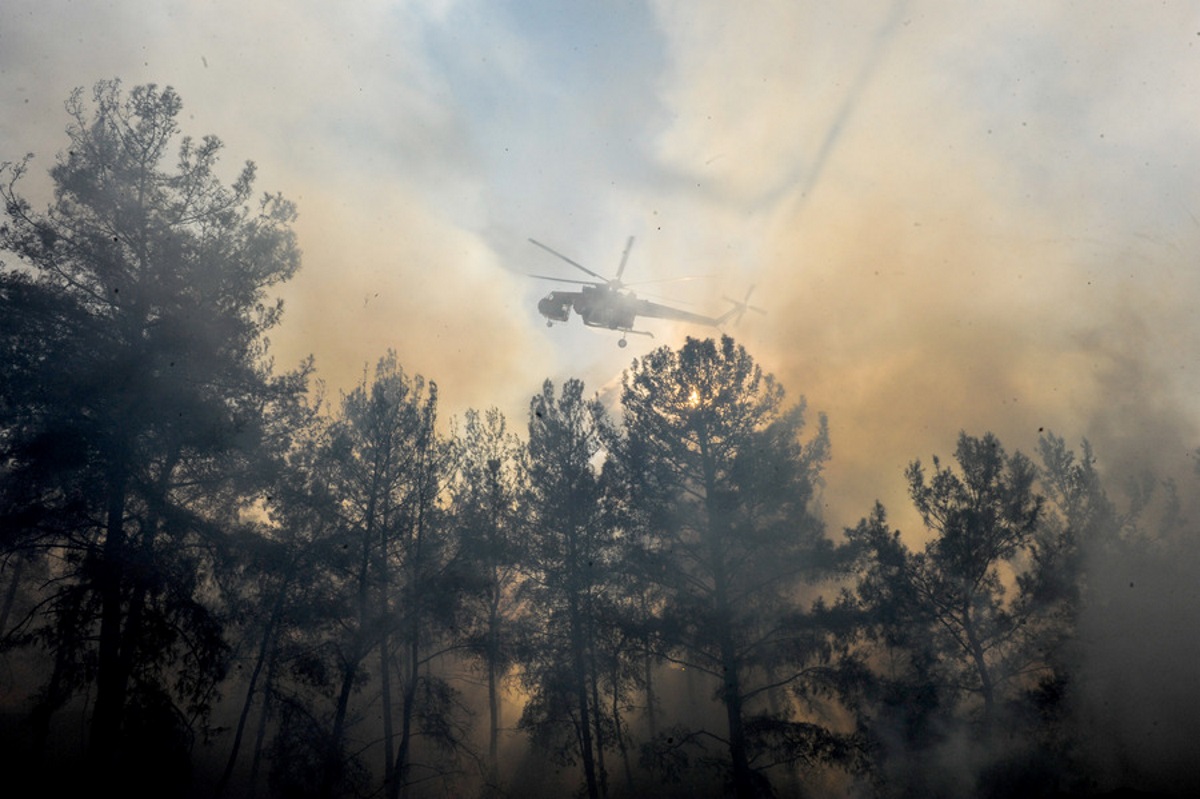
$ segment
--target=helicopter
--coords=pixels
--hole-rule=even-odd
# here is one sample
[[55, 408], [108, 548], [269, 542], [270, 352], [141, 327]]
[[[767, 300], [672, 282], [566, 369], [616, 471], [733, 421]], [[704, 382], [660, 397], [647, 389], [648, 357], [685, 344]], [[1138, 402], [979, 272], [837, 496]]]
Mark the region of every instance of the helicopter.
[[735, 306], [717, 317], [700, 314], [639, 298], [621, 281], [634, 240], [632, 236], [627, 241], [615, 278], [608, 279], [538, 241], [530, 238], [530, 242], [590, 276], [595, 280], [588, 280], [535, 275], [530, 277], [558, 282], [583, 284], [579, 291], [552, 291], [538, 302], [537, 309], [546, 319], [547, 327], [552, 327], [555, 322], [568, 322], [572, 308], [578, 314], [586, 326], [620, 331], [622, 336], [617, 345], [623, 348], [627, 346], [626, 337], [631, 334], [653, 337], [651, 331], [634, 329], [634, 322], [638, 316], [666, 319], [716, 327], [730, 320], [737, 321], [748, 310], [764, 313], [763, 309], [747, 304], [755, 286], [750, 287], [742, 301], [724, 297]]

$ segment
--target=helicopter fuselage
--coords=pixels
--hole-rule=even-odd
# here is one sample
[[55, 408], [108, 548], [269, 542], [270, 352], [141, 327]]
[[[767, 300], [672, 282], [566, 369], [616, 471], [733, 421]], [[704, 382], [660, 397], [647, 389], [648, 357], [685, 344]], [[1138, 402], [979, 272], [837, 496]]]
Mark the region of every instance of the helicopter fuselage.
[[638, 298], [631, 292], [624, 292], [604, 286], [585, 286], [578, 292], [552, 291], [538, 303], [538, 311], [549, 321], [567, 322], [572, 308], [578, 314], [585, 325], [616, 330], [631, 330], [638, 312]]

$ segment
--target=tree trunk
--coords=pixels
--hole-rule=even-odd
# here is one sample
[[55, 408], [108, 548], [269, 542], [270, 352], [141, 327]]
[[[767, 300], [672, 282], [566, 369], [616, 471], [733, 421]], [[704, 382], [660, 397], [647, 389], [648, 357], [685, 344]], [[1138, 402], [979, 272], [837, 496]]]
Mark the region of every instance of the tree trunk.
[[596, 729], [596, 773], [600, 780], [600, 795], [607, 798], [608, 792], [608, 768], [605, 764], [604, 753], [604, 729], [600, 724], [605, 721], [600, 715], [600, 676], [596, 667], [596, 652], [595, 643], [593, 638], [592, 651], [592, 673], [589, 680], [592, 685], [592, 720]]
[[984, 729], [990, 728], [994, 705], [994, 688], [990, 670], [987, 664], [982, 646], [978, 638], [974, 621], [971, 617], [969, 606], [965, 606], [963, 610], [963, 625], [969, 649], [969, 653], [980, 681], [980, 691], [984, 704]]
[[604, 754], [605, 746], [604, 736], [602, 728], [601, 706], [598, 685], [598, 670], [596, 658], [596, 647], [593, 633], [590, 651], [591, 666], [589, 679], [592, 697], [593, 719], [595, 730], [596, 761], [600, 792], [602, 796], [607, 796], [607, 772]]
[[[654, 741], [657, 735], [656, 700], [653, 684], [653, 670], [654, 660], [648, 644], [643, 656], [644, 692], [646, 705], [647, 731], [649, 741]], [[641, 597], [641, 611], [643, 618], [649, 617], [649, 610], [644, 591]]]
[[341, 745], [348, 708], [349, 700], [357, 673], [360, 659], [356, 651], [352, 657], [343, 661], [343, 677], [339, 692], [332, 729], [329, 738], [319, 795], [324, 799], [332, 797], [337, 775], [341, 768], [341, 760], [342, 756]]
[[498, 791], [499, 781], [498, 742], [500, 729], [499, 664], [501, 656], [501, 618], [500, 609], [503, 592], [501, 571], [496, 562], [499, 545], [500, 505], [497, 473], [499, 462], [493, 461], [497, 468], [490, 473], [491, 499], [487, 540], [490, 563], [490, 583], [488, 589], [488, 638], [486, 650], [486, 659], [489, 717], [488, 762], [488, 785]]
[[[380, 553], [379, 577], [380, 591], [380, 609], [384, 622], [379, 645], [379, 652], [384, 750], [384, 785], [390, 784], [395, 778], [395, 764], [392, 754], [394, 743], [394, 731], [391, 684], [392, 658], [390, 643], [390, 610], [387, 525], [379, 525]], [[374, 524], [373, 512], [371, 524]]]
[[749, 765], [743, 714], [740, 678], [740, 666], [733, 635], [731, 611], [728, 595], [728, 579], [724, 551], [724, 545], [729, 533], [725, 512], [719, 505], [717, 495], [717, 480], [706, 431], [700, 430], [698, 434], [702, 462], [707, 522], [709, 568], [713, 579], [713, 607], [719, 653], [722, 666], [722, 702], [726, 710], [728, 737], [734, 795], [739, 799], [751, 799], [755, 794], [752, 772]]
[[722, 701], [726, 710], [734, 794], [739, 799], [749, 799], [755, 796], [752, 774], [748, 761], [747, 746], [744, 724], [739, 669], [727, 623], [721, 633], [721, 653], [724, 675], [722, 693]]
[[623, 732], [619, 703], [620, 692], [619, 687], [619, 663], [614, 654], [612, 677], [612, 703], [611, 708], [617, 745], [621, 756], [626, 782], [627, 791], [633, 796], [634, 790], [634, 780], [628, 750]]
[[331, 799], [337, 774], [341, 767], [341, 746], [350, 697], [360, 664], [371, 648], [364, 642], [368, 621], [369, 585], [368, 587], [371, 539], [364, 533], [358, 579], [358, 628], [354, 633], [351, 653], [342, 660], [342, 680], [337, 701], [332, 731], [330, 736], [319, 794], [323, 799]]
[[409, 615], [407, 681], [405, 685], [400, 740], [396, 750], [392, 781], [387, 787], [387, 796], [391, 799], [397, 799], [407, 781], [411, 743], [413, 735], [412, 724], [414, 716], [420, 664], [420, 639], [422, 615], [423, 563], [423, 549], [426, 518], [425, 513], [425, 452], [422, 448], [417, 478], [416, 516], [409, 555], [408, 582], [405, 593], [406, 610]]
[[216, 789], [216, 796], [221, 796], [227, 786], [236, 764], [239, 755], [241, 743], [257, 689], [258, 680], [274, 645], [275, 633], [281, 618], [286, 595], [294, 566], [289, 562], [265, 629], [264, 629], [254, 666], [250, 676], [243, 704], [236, 727], [230, 753], [224, 770]]
[[487, 672], [489, 711], [489, 747], [488, 751], [490, 779], [494, 784], [498, 779], [498, 739], [501, 720], [500, 715], [498, 676], [499, 644], [499, 627], [500, 623], [498, 610], [499, 590], [498, 580], [493, 573], [492, 595], [489, 608], [488, 635]]
[[272, 652], [267, 668], [263, 703], [258, 726], [249, 774], [247, 779], [246, 794], [247, 799], [254, 799], [257, 788], [258, 777], [264, 746], [267, 728], [270, 718], [273, 701], [273, 688], [275, 676], [276, 661], [276, 653]]
[[389, 784], [387, 794], [389, 799], [398, 799], [407, 781], [413, 730], [413, 723], [419, 677], [419, 645], [415, 637], [409, 642], [408, 653], [408, 672], [403, 695], [403, 706], [401, 714], [401, 730], [400, 739], [395, 756], [394, 780]]
[[0, 639], [7, 629], [8, 621], [17, 594], [25, 563], [25, 557], [19, 556], [15, 558], [8, 590], [6, 593], [3, 608], [0, 612]]
[[127, 474], [123, 463], [113, 467], [108, 483], [105, 536], [95, 587], [101, 601], [101, 619], [97, 652], [97, 695], [90, 728], [89, 753], [100, 786], [108, 787], [115, 777], [115, 762], [125, 701], [126, 681], [122, 671], [120, 644], [122, 632], [122, 593], [126, 552], [124, 521]]
[[600, 799], [592, 745], [592, 737], [589, 716], [589, 702], [587, 692], [587, 676], [582, 627], [577, 597], [572, 589], [569, 599], [569, 612], [571, 632], [572, 664], [572, 675], [580, 716], [579, 722], [581, 743], [581, 751], [589, 799]]

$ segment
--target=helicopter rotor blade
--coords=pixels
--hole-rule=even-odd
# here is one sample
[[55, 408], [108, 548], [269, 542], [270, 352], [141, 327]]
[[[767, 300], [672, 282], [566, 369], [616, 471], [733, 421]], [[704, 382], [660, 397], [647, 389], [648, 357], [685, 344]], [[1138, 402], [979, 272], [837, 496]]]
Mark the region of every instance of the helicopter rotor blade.
[[536, 240], [530, 238], [529, 241], [533, 244], [557, 257], [589, 275], [596, 278], [601, 281], [608, 282], [604, 277], [596, 273], [573, 260]]
[[606, 282], [598, 281], [586, 281], [579, 279], [565, 278], [530, 274], [527, 276], [537, 279], [566, 283], [581, 285], [602, 286], [607, 285]]
[[713, 275], [696, 275], [668, 278], [652, 279], [622, 284], [626, 287], [634, 287], [657, 284], [677, 283], [694, 281], [712, 279]]

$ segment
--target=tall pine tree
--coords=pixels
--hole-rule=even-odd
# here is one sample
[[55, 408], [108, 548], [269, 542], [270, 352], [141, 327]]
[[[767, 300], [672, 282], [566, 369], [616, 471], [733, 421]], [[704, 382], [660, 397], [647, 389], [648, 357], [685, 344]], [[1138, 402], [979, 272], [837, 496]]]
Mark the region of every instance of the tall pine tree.
[[724, 717], [723, 729], [685, 732], [719, 740], [727, 751], [730, 793], [742, 798], [768, 793], [767, 768], [838, 748], [837, 739], [819, 725], [795, 720], [787, 689], [800, 689], [816, 677], [829, 653], [827, 638], [799, 601], [800, 591], [827, 576], [837, 563], [837, 553], [810, 507], [829, 445], [824, 416], [812, 438], [803, 442], [804, 404], [786, 406], [782, 388], [732, 339], [688, 340], [681, 349], [661, 348], [636, 361], [624, 377], [624, 472], [637, 486], [629, 500], [640, 505], [643, 572], [660, 595], [660, 647], [667, 659], [712, 678]]
[[181, 137], [177, 120], [183, 103], [173, 90], [141, 85], [125, 94], [116, 80], [96, 84], [90, 105], [79, 90], [67, 102], [69, 144], [52, 169], [53, 201], [38, 212], [16, 190], [29, 160], [3, 165], [6, 221], [0, 229], [0, 248], [15, 253], [20, 263], [0, 269], [3, 434], [5, 546], [43, 552], [57, 578], [24, 628], [49, 648], [54, 664], [35, 711], [47, 716], [85, 686], [93, 692], [87, 748], [101, 780], [110, 783], [136, 747], [142, 760], [177, 763], [189, 725], [208, 705], [222, 668], [221, 620], [213, 610], [215, 558], [256, 480], [256, 465], [270, 431], [263, 419], [302, 382], [272, 378], [263, 334], [280, 320], [281, 304], [269, 302], [265, 292], [297, 271], [300, 256], [291, 227], [295, 208], [277, 195], [252, 201], [255, 168], [248, 162], [229, 186], [218, 177], [219, 139]]

